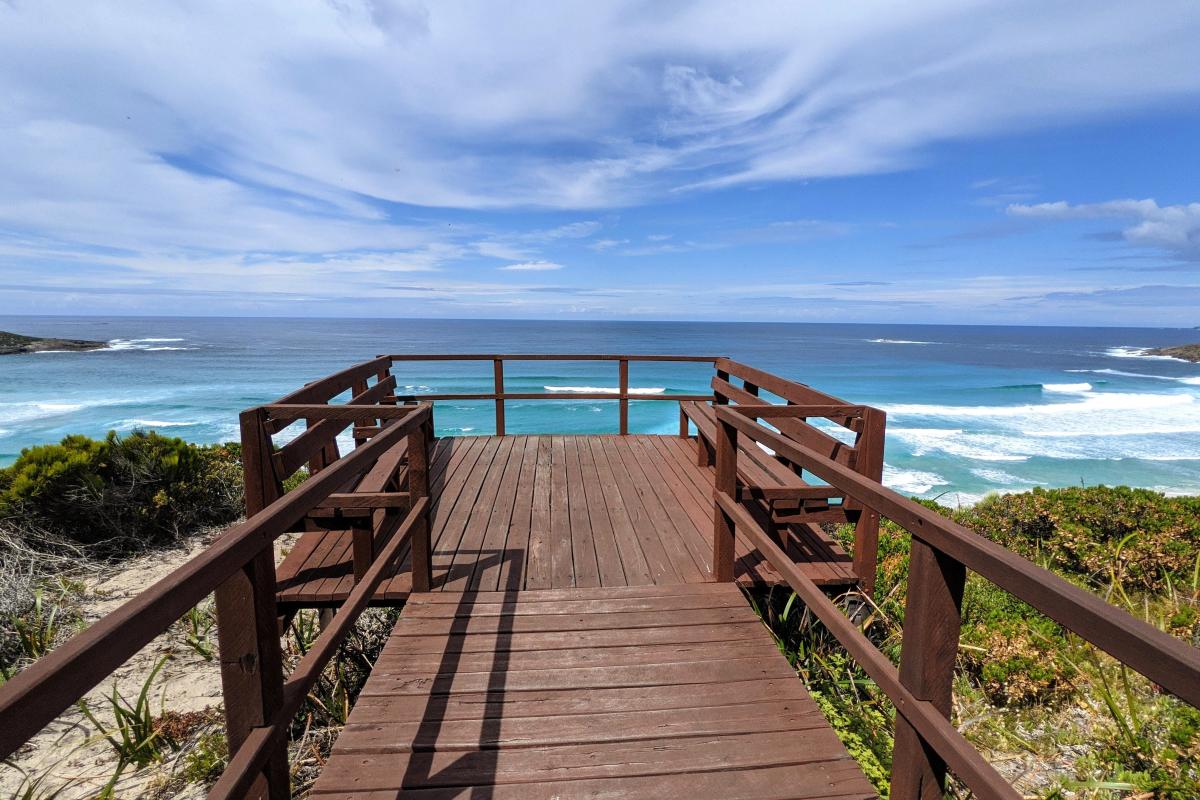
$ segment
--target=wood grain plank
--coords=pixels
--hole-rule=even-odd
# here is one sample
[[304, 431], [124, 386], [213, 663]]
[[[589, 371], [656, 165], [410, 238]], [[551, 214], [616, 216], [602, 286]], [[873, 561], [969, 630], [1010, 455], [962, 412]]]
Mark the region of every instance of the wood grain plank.
[[594, 538], [587, 506], [586, 493], [580, 468], [578, 447], [579, 437], [567, 436], [564, 440], [564, 453], [572, 559], [575, 585], [583, 587], [599, 587], [601, 583], [600, 571]]
[[565, 446], [564, 436], [551, 436], [551, 483], [550, 500], [551, 522], [551, 566], [549, 586], [555, 589], [576, 586], [571, 545], [571, 519], [569, 511]]
[[532, 499], [528, 553], [526, 563], [524, 589], [544, 589], [550, 586], [551, 569], [549, 540], [552, 533], [551, 522], [551, 443], [549, 437], [538, 436], [532, 491]]

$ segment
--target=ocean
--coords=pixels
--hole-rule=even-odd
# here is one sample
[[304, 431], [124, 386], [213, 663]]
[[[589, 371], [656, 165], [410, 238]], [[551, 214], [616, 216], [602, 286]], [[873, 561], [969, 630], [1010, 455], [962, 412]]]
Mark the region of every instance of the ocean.
[[[236, 438], [238, 411], [273, 399], [309, 381], [381, 353], [525, 352], [632, 353], [727, 355], [858, 403], [872, 404], [888, 411], [885, 482], [901, 492], [962, 506], [993, 492], [1023, 491], [1035, 486], [1119, 484], [1147, 487], [1170, 493], [1200, 494], [1200, 364], [1145, 355], [1145, 349], [1200, 340], [1200, 332], [1175, 329], [743, 323], [344, 319], [0, 317], [0, 329], [36, 335], [109, 341], [109, 349], [0, 357], [0, 465], [11, 463], [23, 448], [77, 433], [95, 436], [143, 428], [207, 444]], [[616, 432], [616, 402], [565, 400], [508, 403], [507, 432]], [[506, 365], [507, 389], [512, 392], [616, 390], [616, 363], [529, 362]], [[402, 393], [491, 391], [492, 371], [489, 363], [418, 363], [396, 366]], [[711, 371], [703, 365], [633, 363], [630, 384], [650, 394], [707, 392]], [[445, 401], [435, 408], [439, 435], [487, 434], [493, 430], [493, 403]], [[632, 402], [631, 431], [676, 433], [678, 408], [670, 402]]]

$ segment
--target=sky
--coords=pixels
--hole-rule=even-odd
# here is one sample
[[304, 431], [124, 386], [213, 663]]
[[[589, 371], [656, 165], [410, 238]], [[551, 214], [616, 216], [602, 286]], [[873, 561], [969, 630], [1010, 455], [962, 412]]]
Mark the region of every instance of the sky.
[[375, 0], [84, 3], [0, 0], [0, 314], [301, 316], [710, 320], [1199, 326], [1200, 320], [1200, 2], [913, 1], [901, 3], [478, 2]]

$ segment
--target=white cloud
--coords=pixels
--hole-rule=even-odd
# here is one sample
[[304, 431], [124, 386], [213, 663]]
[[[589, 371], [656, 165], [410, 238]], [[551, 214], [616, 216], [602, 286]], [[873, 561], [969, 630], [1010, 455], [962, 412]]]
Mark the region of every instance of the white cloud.
[[[257, 3], [84, 5], [60, 14], [52, 4], [18, 1], [0, 5], [0, 92], [7, 98], [0, 119], [6, 137], [27, 124], [73, 126], [75, 152], [117, 166], [133, 162], [186, 176], [191, 158], [235, 184], [292, 192], [294, 201], [364, 215], [363, 197], [432, 207], [611, 207], [636, 203], [681, 188], [864, 173], [905, 167], [936, 142], [1078, 120], [1167, 104], [1200, 91], [1194, 55], [1200, 20], [1190, 0], [1166, 0], [1151, 13], [1122, 2], [971, 2], [932, 0], [865, 9], [856, 4], [753, 4], [731, 15], [723, 2], [665, 5], [652, 2], [517, 4], [291, 0]], [[95, 199], [118, 209], [121, 196], [145, 195], [158, 186], [149, 176], [135, 175]], [[0, 180], [21, 192], [40, 184], [9, 158]], [[35, 222], [46, 215], [9, 207], [4, 218]], [[50, 186], [48, 208], [69, 202], [69, 192]], [[49, 154], [30, 163], [44, 175]]]
[[497, 268], [503, 271], [550, 271], [559, 270], [563, 268], [562, 264], [546, 261], [531, 261], [507, 265]]
[[1030, 205], [1012, 204], [1008, 206], [1008, 213], [1015, 216], [1060, 220], [1085, 219], [1118, 219], [1133, 222], [1120, 233], [1125, 240], [1133, 244], [1157, 248], [1184, 260], [1200, 260], [1200, 203], [1161, 206], [1153, 199], [1122, 199], [1097, 203], [1073, 204], [1062, 201]]

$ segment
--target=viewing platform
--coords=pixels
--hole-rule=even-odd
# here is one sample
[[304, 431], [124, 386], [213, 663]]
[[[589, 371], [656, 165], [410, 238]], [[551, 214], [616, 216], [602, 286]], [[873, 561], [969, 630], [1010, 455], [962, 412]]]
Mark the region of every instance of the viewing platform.
[[[778, 586], [833, 638], [895, 708], [890, 795], [895, 800], [942, 798], [948, 775], [982, 800], [1016, 800], [1020, 797], [951, 723], [952, 691], [967, 570], [1001, 588], [1193, 706], [1200, 706], [1200, 652], [928, 508], [882, 486], [885, 414], [726, 358], [698, 355], [382, 355], [242, 413], [240, 423], [247, 517], [187, 563], [0, 686], [0, 758], [8, 756], [208, 596], [215, 595], [229, 762], [208, 798], [289, 798], [292, 790], [288, 745], [307, 698], [368, 605], [398, 606], [400, 615], [311, 790], [313, 798], [687, 798], [693, 800], [877, 797], [877, 793], [829, 724], [757, 612]], [[850, 608], [870, 607], [881, 517], [911, 535], [899, 664], [879, 650]], [[573, 400], [615, 401], [618, 431], [612, 434], [507, 433], [509, 402]], [[605, 362], [617, 369], [617, 392], [506, 392], [505, 364], [548, 360]], [[490, 363], [494, 390], [486, 393], [399, 393], [393, 368], [418, 362]], [[630, 386], [629, 365], [641, 360], [709, 365], [709, 394], [648, 394]], [[436, 437], [436, 402], [494, 403], [494, 435]], [[637, 400], [678, 404], [678, 435], [630, 433], [630, 405]], [[322, 608], [320, 634], [286, 670], [280, 635], [303, 608]], [[275, 558], [279, 541], [289, 544], [282, 563]]]
[[[619, 394], [585, 394], [581, 397], [619, 403], [622, 435], [511, 435], [438, 438], [430, 456], [430, 512], [433, 590], [480, 591], [639, 586], [707, 582], [711, 574], [714, 476], [712, 403], [766, 402], [753, 378], [770, 386], [780, 403], [808, 403], [814, 416], [829, 415], [828, 428], [845, 424], [846, 441], [807, 425], [810, 440], [876, 479], [882, 465], [883, 415], [877, 410], [851, 404], [726, 359], [713, 358], [712, 397], [637, 394], [628, 384], [628, 359], [670, 361], [672, 357], [631, 356], [621, 361]], [[844, 590], [861, 582], [848, 553], [820, 524], [858, 521], [833, 488], [815, 486], [759, 448], [751, 449], [742, 470], [761, 497], [754, 504], [792, 560], [818, 585]], [[348, 507], [317, 513], [309, 526], [323, 529], [305, 533], [278, 568], [278, 603], [285, 608], [328, 606], [343, 602], [355, 585], [353, 529], [331, 530], [336, 519], [357, 520], [365, 531], [368, 508], [355, 518]], [[629, 401], [671, 401], [681, 404], [680, 436], [626, 434]], [[498, 381], [494, 393], [472, 395], [422, 394], [419, 399], [494, 401], [497, 405], [496, 429], [503, 431], [505, 400], [579, 400], [581, 394], [506, 394], [503, 365], [521, 357], [478, 356], [492, 367]], [[735, 543], [735, 580], [745, 587], [782, 585], [784, 579], [742, 536]], [[383, 605], [402, 603], [411, 591], [411, 556], [406, 549], [396, 567], [388, 572], [371, 602]], [[872, 550], [877, 522], [869, 518], [858, 533]], [[276, 465], [290, 464], [287, 444], [273, 458]], [[360, 571], [369, 560], [365, 540], [360, 542]], [[359, 425], [360, 440], [376, 428]], [[378, 379], [391, 390], [393, 381], [386, 375]], [[397, 466], [403, 461], [403, 443], [396, 454]], [[405, 356], [407, 362], [438, 357]], [[275, 420], [268, 406], [266, 427]]]

